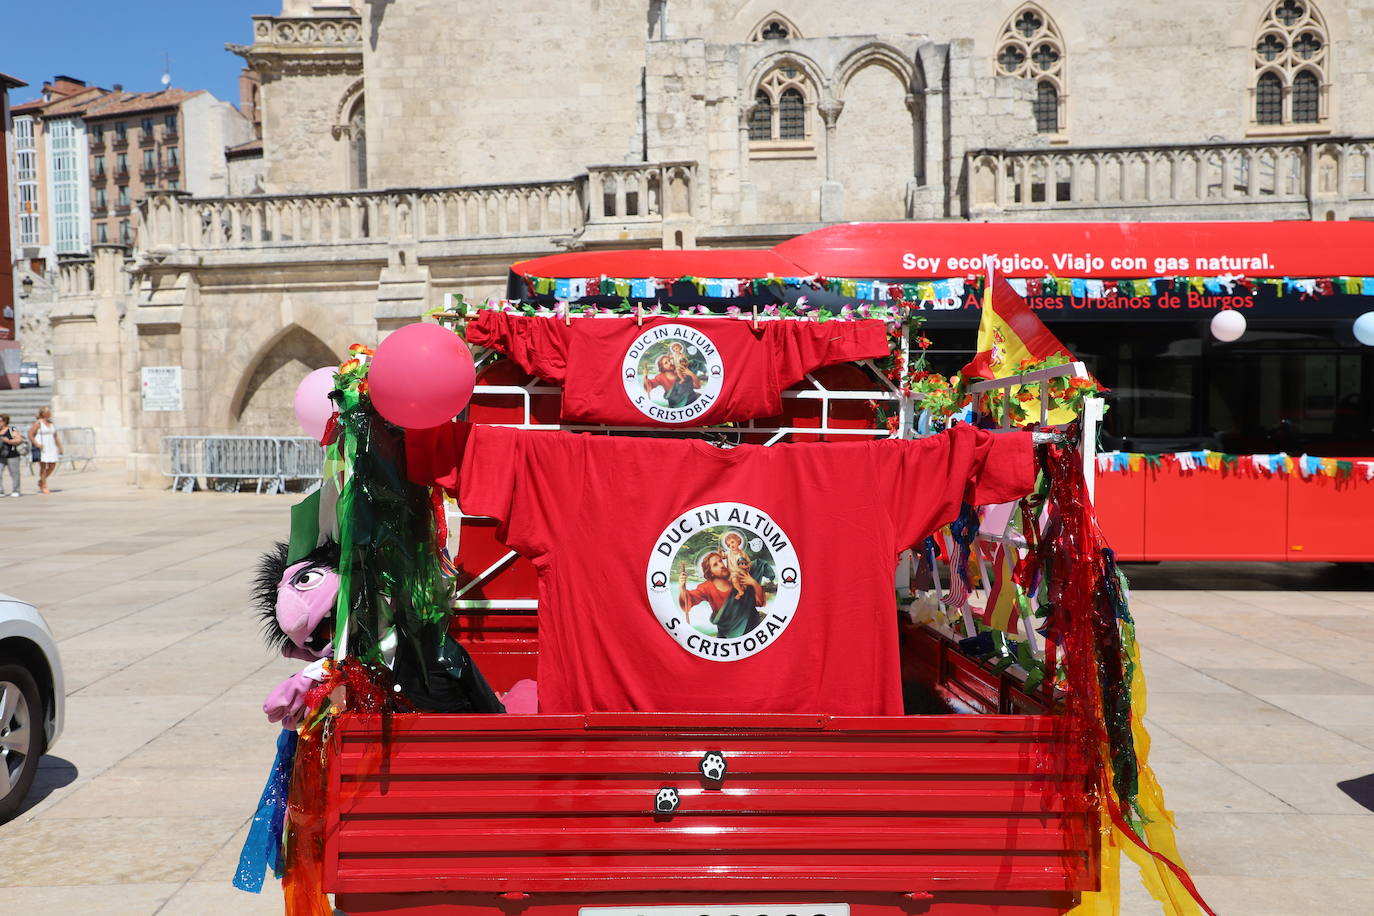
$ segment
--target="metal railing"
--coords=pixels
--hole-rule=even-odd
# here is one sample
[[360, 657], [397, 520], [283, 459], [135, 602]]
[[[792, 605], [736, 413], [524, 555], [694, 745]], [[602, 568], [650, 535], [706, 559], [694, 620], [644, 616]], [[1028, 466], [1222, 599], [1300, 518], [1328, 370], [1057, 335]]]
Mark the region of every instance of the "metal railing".
[[170, 436], [162, 438], [160, 451], [162, 474], [172, 478], [174, 490], [190, 493], [204, 479], [204, 488], [225, 491], [238, 491], [243, 481], [256, 481], [256, 492], [284, 493], [288, 481], [317, 481], [321, 479], [324, 453], [318, 442], [307, 437], [259, 436]]
[[[95, 430], [90, 427], [59, 427], [56, 433], [62, 444], [59, 463], [68, 463], [73, 471], [85, 469], [93, 465], [96, 455], [96, 443]], [[77, 469], [77, 462], [82, 462], [81, 467]]]

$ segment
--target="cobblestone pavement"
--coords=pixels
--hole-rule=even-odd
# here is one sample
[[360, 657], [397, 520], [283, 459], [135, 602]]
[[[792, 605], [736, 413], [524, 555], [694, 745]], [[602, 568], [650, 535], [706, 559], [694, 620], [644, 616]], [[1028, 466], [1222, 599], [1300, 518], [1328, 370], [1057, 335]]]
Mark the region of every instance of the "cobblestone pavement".
[[[69, 693], [65, 734], [42, 766], [28, 810], [0, 829], [0, 899], [5, 913], [280, 913], [280, 894], [271, 882], [258, 898], [234, 890], [228, 883], [274, 748], [274, 729], [261, 716], [262, 697], [295, 666], [268, 656], [248, 601], [248, 569], [270, 540], [285, 537], [290, 496], [134, 491], [114, 467], [53, 477], [54, 495], [6, 499], [0, 537], [0, 590], [37, 604], [59, 638]], [[1181, 851], [1218, 914], [1367, 914], [1374, 895], [1374, 812], [1374, 801], [1374, 597], [1360, 573], [1326, 567], [1163, 565], [1128, 568], [1149, 686], [1153, 760], [1178, 823]], [[1126, 863], [1125, 914], [1159, 912], [1132, 880]]]

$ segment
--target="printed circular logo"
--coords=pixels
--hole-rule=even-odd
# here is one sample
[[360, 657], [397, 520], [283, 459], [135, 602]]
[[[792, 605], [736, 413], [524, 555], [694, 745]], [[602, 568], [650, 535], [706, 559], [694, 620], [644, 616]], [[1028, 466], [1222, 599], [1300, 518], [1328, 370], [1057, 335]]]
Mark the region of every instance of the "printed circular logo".
[[791, 539], [766, 513], [745, 504], [730, 502], [705, 505], [685, 511], [664, 530], [653, 550], [645, 577], [650, 606], [667, 633], [684, 649], [699, 657], [726, 662], [749, 657], [772, 645], [792, 621], [801, 591], [801, 571]]
[[719, 352], [709, 337], [685, 325], [665, 324], [647, 329], [634, 340], [623, 361], [622, 376], [626, 394], [637, 410], [654, 420], [665, 423], [686, 423], [700, 418], [718, 398], [723, 384], [724, 369]]

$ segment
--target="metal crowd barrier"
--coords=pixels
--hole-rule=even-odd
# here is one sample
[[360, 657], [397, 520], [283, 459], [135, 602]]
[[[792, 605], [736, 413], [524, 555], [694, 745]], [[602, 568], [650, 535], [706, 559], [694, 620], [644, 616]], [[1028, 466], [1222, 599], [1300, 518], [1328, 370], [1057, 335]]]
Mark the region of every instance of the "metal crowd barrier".
[[[72, 470], [84, 470], [93, 465], [96, 455], [95, 430], [90, 427], [58, 427], [56, 433], [62, 444], [59, 463], [68, 462]], [[82, 462], [81, 468], [77, 469], [77, 462]]]
[[203, 479], [205, 488], [223, 491], [237, 491], [244, 480], [256, 480], [256, 492], [284, 493], [287, 481], [317, 481], [321, 479], [324, 453], [318, 442], [307, 437], [249, 436], [169, 436], [161, 439], [161, 465], [163, 475], [173, 478], [173, 489], [183, 492], [195, 490], [199, 479]]
[[[55, 432], [61, 444], [60, 456], [56, 464], [69, 463], [73, 471], [85, 469], [93, 465], [96, 457], [95, 430], [90, 427], [57, 427]], [[34, 453], [33, 447], [30, 443], [30, 451], [21, 463], [21, 472], [38, 477], [38, 464], [32, 460]], [[77, 467], [77, 462], [81, 462], [81, 468]]]

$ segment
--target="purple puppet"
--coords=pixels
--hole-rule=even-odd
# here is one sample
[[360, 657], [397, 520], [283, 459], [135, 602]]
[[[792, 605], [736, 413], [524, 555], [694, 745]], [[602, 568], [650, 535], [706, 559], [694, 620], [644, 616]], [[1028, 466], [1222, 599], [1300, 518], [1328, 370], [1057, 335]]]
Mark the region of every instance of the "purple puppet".
[[271, 691], [263, 707], [269, 721], [281, 723], [287, 729], [297, 729], [306, 715], [305, 696], [312, 686], [324, 679], [323, 661], [333, 656], [333, 625], [339, 587], [337, 568], [339, 557], [338, 544], [327, 542], [296, 563], [288, 563], [288, 546], [281, 542], [261, 558], [255, 583], [255, 597], [262, 616], [264, 634], [269, 644], [278, 648], [284, 657], [310, 662], [302, 671], [284, 680]]

